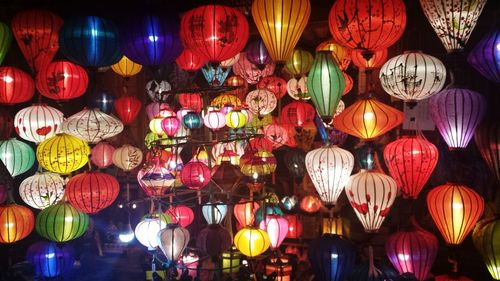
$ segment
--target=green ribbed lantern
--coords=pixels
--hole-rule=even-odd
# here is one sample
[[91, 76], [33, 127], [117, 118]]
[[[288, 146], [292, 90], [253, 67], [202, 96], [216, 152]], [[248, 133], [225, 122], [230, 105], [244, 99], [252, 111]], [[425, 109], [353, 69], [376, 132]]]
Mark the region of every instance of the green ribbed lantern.
[[473, 232], [472, 236], [474, 244], [482, 256], [483, 260], [491, 275], [495, 280], [500, 280], [500, 217], [497, 216], [493, 218], [487, 218], [482, 220], [478, 222]]
[[77, 238], [81, 236], [86, 232], [89, 222], [89, 216], [73, 207], [68, 203], [59, 203], [46, 208], [41, 211], [36, 218], [35, 228], [39, 235], [47, 239], [57, 242], [66, 242]]
[[29, 170], [33, 166], [35, 159], [35, 155], [34, 151], [31, 146], [25, 143], [14, 138], [4, 141], [0, 141], [0, 159], [4, 164], [7, 168], [12, 177], [19, 175]]
[[12, 33], [8, 25], [2, 22], [0, 22], [0, 65], [2, 64], [9, 49], [12, 41]]
[[322, 119], [326, 122], [330, 122], [337, 108], [345, 87], [345, 80], [342, 73], [330, 52], [321, 51], [316, 53], [316, 57], [309, 72], [307, 82], [308, 92], [312, 99], [313, 103]]

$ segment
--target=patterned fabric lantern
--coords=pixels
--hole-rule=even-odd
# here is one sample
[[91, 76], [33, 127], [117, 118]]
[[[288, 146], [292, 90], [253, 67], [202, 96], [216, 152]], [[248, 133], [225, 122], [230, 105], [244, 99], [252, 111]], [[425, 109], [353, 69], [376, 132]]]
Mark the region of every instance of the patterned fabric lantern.
[[178, 225], [168, 225], [166, 228], [162, 229], [158, 232], [158, 236], [159, 246], [162, 251], [169, 261], [177, 261], [182, 254], [188, 243], [190, 239], [190, 235], [188, 230]]
[[274, 250], [278, 249], [287, 235], [289, 228], [289, 224], [287, 219], [281, 216], [277, 215], [268, 215], [264, 220], [260, 221], [259, 228], [267, 232], [270, 242], [270, 247]]
[[286, 235], [286, 238], [295, 239], [297, 239], [301, 237], [302, 232], [303, 228], [302, 224], [297, 215], [285, 215], [286, 220], [287, 218], [288, 224], [288, 231]]
[[233, 95], [227, 94], [221, 94], [213, 99], [210, 104], [210, 106], [217, 107], [221, 109], [222, 109], [226, 106], [231, 105], [229, 106], [237, 107], [241, 106], [241, 100], [237, 97]]
[[4, 104], [11, 105], [21, 103], [28, 101], [33, 97], [34, 93], [34, 83], [31, 77], [26, 73], [14, 67], [0, 67], [0, 104]]
[[456, 88], [453, 88], [444, 90], [430, 99], [429, 108], [431, 116], [442, 137], [450, 148], [466, 148], [474, 134], [476, 128], [482, 120], [486, 111], [486, 99], [480, 94], [471, 90]]
[[288, 124], [292, 125], [297, 128], [301, 128], [305, 124], [313, 120], [316, 113], [314, 107], [306, 102], [302, 101], [294, 101], [283, 107], [281, 114], [282, 122]]
[[182, 107], [189, 109], [196, 112], [201, 112], [201, 111], [203, 107], [203, 101], [200, 94], [196, 93], [182, 93], [178, 96], [179, 98], [179, 103], [180, 103]]
[[107, 114], [111, 113], [113, 109], [115, 101], [115, 97], [109, 92], [106, 90], [101, 90], [96, 93], [94, 93], [91, 95], [87, 95], [87, 99], [89, 107], [93, 108], [97, 108], [101, 110], [103, 112]]
[[468, 63], [472, 66], [485, 77], [493, 82], [500, 83], [500, 65], [497, 63], [500, 58], [500, 50], [498, 47], [500, 43], [500, 31], [498, 28], [494, 32], [488, 33], [472, 50], [469, 54], [467, 58]]
[[355, 263], [356, 251], [354, 245], [350, 242], [336, 235], [330, 235], [326, 234], [310, 243], [308, 250], [308, 258], [316, 277], [320, 281], [342, 281], [349, 275]]
[[123, 124], [121, 121], [110, 115], [105, 114], [98, 109], [85, 109], [67, 118], [62, 124], [62, 131], [68, 134], [72, 135], [92, 144], [98, 143], [102, 140], [110, 138], [122, 132], [123, 128]]
[[237, 63], [240, 57], [240, 53], [237, 53], [236, 55], [230, 58], [220, 62], [220, 67], [223, 69], [228, 69], [232, 67], [235, 63]]
[[194, 72], [198, 70], [205, 65], [206, 61], [205, 59], [192, 51], [188, 49], [184, 49], [181, 54], [177, 57], [176, 62], [177, 65], [182, 69], [189, 72]]
[[127, 79], [128, 78], [134, 76], [139, 73], [142, 69], [142, 65], [136, 63], [131, 60], [125, 56], [121, 56], [123, 57], [116, 63], [111, 66], [111, 69], [117, 74]]
[[379, 101], [374, 98], [369, 96], [369, 97], [360, 99], [334, 118], [333, 125], [336, 129], [359, 138], [365, 141], [372, 140], [396, 127], [403, 122], [404, 116], [402, 112]]
[[500, 235], [500, 220], [497, 216], [492, 218], [486, 218], [480, 221], [476, 226], [472, 235], [473, 240], [475, 248], [479, 251], [487, 268], [491, 275], [495, 280], [500, 280], [500, 250], [497, 243], [498, 243]]
[[226, 205], [219, 202], [217, 203], [212, 203], [206, 204], [202, 206], [202, 213], [204, 217], [208, 224], [220, 224], [223, 220], [226, 215], [227, 211], [227, 205]]
[[447, 244], [452, 245], [458, 245], [462, 243], [465, 238], [475, 225], [482, 215], [484, 208], [484, 201], [482, 197], [473, 190], [463, 185], [451, 183], [439, 186], [431, 190], [427, 196], [427, 206], [431, 216]]
[[0, 22], [0, 64], [2, 64], [9, 49], [12, 41], [12, 34], [8, 25], [2, 22]]
[[319, 114], [325, 121], [330, 121], [343, 93], [345, 86], [345, 81], [343, 75], [330, 53], [326, 52], [318, 52], [308, 75], [307, 84], [308, 92]]
[[500, 183], [500, 146], [498, 145], [500, 142], [500, 127], [497, 121], [500, 114], [496, 113], [499, 111], [494, 111], [495, 114], [491, 116], [487, 116], [482, 123], [477, 129], [475, 135], [475, 142], [483, 158], [490, 169], [491, 172], [495, 177], [498, 183]]
[[348, 67], [351, 62], [351, 49], [343, 47], [343, 46], [337, 43], [332, 39], [330, 39], [321, 43], [317, 46], [316, 51], [328, 51], [332, 53], [333, 57], [337, 63], [337, 64], [342, 71], [345, 71]]
[[246, 97], [246, 102], [251, 112], [260, 116], [262, 116], [272, 112], [276, 108], [277, 102], [276, 96], [271, 92], [267, 90], [263, 89], [258, 89], [248, 93]]
[[36, 78], [36, 86], [41, 95], [51, 99], [64, 101], [76, 98], [82, 96], [86, 91], [89, 80], [87, 73], [83, 68], [75, 64], [65, 61], [58, 61], [49, 64], [47, 67], [42, 69], [38, 74]]
[[34, 225], [34, 216], [32, 211], [28, 208], [20, 205], [14, 204], [9, 204], [0, 206], [0, 243], [13, 243], [25, 238], [32, 232]]
[[430, 177], [437, 164], [439, 156], [438, 149], [433, 144], [421, 137], [411, 136], [405, 136], [386, 145], [384, 149], [384, 158], [390, 174], [395, 180], [404, 197], [416, 199], [418, 195]]
[[266, 251], [270, 247], [270, 242], [268, 234], [263, 230], [250, 226], [246, 226], [236, 233], [234, 239], [234, 243], [236, 247], [241, 253], [250, 258], [258, 256]]
[[307, 82], [307, 76], [304, 76], [299, 79], [298, 80], [294, 78], [290, 79], [287, 83], [287, 92], [289, 96], [295, 100], [307, 100], [311, 99], [311, 98], [308, 93]]
[[285, 65], [285, 69], [292, 75], [297, 78], [304, 76], [308, 73], [312, 66], [314, 61], [313, 55], [309, 52], [305, 50], [299, 48], [294, 50], [291, 56], [287, 60]]
[[0, 159], [3, 163], [13, 178], [28, 171], [33, 165], [35, 160], [34, 153], [33, 149], [27, 144], [14, 138], [4, 141], [0, 141]]
[[424, 54], [421, 52], [405, 52], [404, 54], [392, 58], [385, 63], [382, 67], [379, 74], [380, 81], [383, 88], [388, 94], [409, 103], [413, 103], [419, 100], [426, 99], [440, 91], [444, 86], [446, 78], [446, 69], [443, 63], [438, 59], [432, 56]]
[[159, 246], [159, 242], [158, 235], [161, 230], [167, 227], [167, 224], [170, 223], [170, 216], [163, 214], [156, 214], [152, 215], [146, 215], [137, 225], [134, 232], [137, 239], [143, 246], [147, 247], [152, 250], [158, 246]]
[[284, 79], [277, 76], [269, 76], [261, 79], [257, 85], [257, 88], [261, 89], [265, 89], [274, 93], [277, 99], [279, 99], [283, 97], [287, 92], [287, 83]]
[[112, 157], [113, 164], [121, 169], [126, 172], [128, 172], [139, 166], [141, 164], [143, 157], [143, 153], [139, 148], [126, 144], [114, 150]]
[[182, 183], [188, 188], [198, 190], [206, 186], [210, 182], [211, 178], [211, 171], [209, 167], [201, 161], [194, 159], [185, 165], [182, 170], [180, 175]]
[[374, 52], [372, 56], [368, 59], [364, 57], [363, 52], [364, 51], [358, 50], [353, 50], [351, 54], [352, 62], [352, 63], [360, 69], [364, 71], [368, 71], [372, 70], [376, 68], [380, 68], [386, 61], [387, 59], [388, 53], [387, 49], [382, 49]]
[[188, 207], [183, 205], [178, 205], [176, 206], [172, 206], [164, 212], [172, 219], [171, 223], [178, 224], [183, 227], [187, 227], [188, 226], [193, 222], [194, 218], [194, 214], [191, 208]]
[[260, 151], [247, 153], [240, 158], [241, 172], [245, 175], [252, 178], [255, 181], [259, 180], [262, 177], [272, 174], [276, 169], [276, 159], [272, 153], [268, 151], [264, 150], [258, 150]]
[[203, 121], [204, 125], [208, 128], [215, 131], [216, 130], [223, 128], [226, 124], [226, 119], [224, 113], [223, 113], [218, 110], [211, 110], [204, 116]]
[[241, 199], [240, 202], [234, 205], [234, 215], [240, 226], [252, 226], [255, 220], [255, 216], [254, 212], [260, 207], [258, 203], [254, 202], [246, 201], [243, 199]]
[[88, 161], [88, 156], [90, 152], [89, 146], [82, 140], [76, 137], [66, 134], [57, 134], [57, 135], [44, 141], [38, 145], [36, 152], [36, 157], [40, 166], [49, 171], [65, 175], [77, 170], [84, 166]]
[[142, 189], [148, 197], [159, 197], [164, 196], [168, 189], [172, 187], [175, 183], [176, 178], [166, 166], [166, 162], [169, 160], [162, 160], [158, 159], [162, 156], [154, 156], [152, 160], [147, 161], [143, 168], [137, 172], [137, 178], [138, 182]]
[[220, 255], [225, 251], [230, 249], [233, 241], [232, 237], [228, 230], [221, 226], [217, 224], [211, 224], [201, 230], [197, 237], [196, 242], [196, 246], [204, 253], [208, 254], [209, 256], [216, 257]]
[[320, 199], [316, 196], [312, 195], [308, 195], [303, 198], [302, 199], [300, 205], [301, 210], [305, 211], [307, 213], [313, 213], [317, 212], [321, 208], [322, 204]]
[[394, 201], [397, 194], [397, 184], [392, 178], [384, 174], [372, 171], [361, 170], [360, 172], [350, 177], [350, 178], [345, 188], [349, 201], [355, 212], [358, 218], [361, 222], [366, 232], [377, 232], [385, 219]]
[[68, 203], [59, 203], [46, 208], [39, 213], [36, 218], [36, 230], [39, 235], [49, 240], [57, 242], [66, 242], [77, 238], [83, 235], [87, 230], [89, 222], [89, 216], [73, 207]]
[[63, 22], [60, 17], [47, 10], [23, 10], [14, 16], [12, 20], [12, 31], [17, 42], [32, 71], [37, 72], [45, 67], [50, 63], [57, 52], [59, 48], [59, 32]]
[[59, 202], [63, 197], [65, 193], [64, 187], [66, 183], [64, 179], [59, 175], [54, 173], [46, 172], [44, 173], [38, 173], [23, 180], [19, 187], [19, 194], [22, 200], [31, 207], [37, 209], [43, 209]]
[[252, 7], [252, 17], [271, 57], [277, 63], [284, 64], [292, 54], [293, 50], [304, 30], [308, 22], [311, 11], [311, 6], [309, 0], [301, 0], [297, 1], [289, 0], [282, 0], [274, 1], [258, 0], [253, 2]]
[[118, 30], [115, 24], [109, 20], [95, 16], [87, 16], [85, 17], [72, 17], [66, 19], [59, 33], [60, 47], [63, 54], [71, 60], [81, 65], [88, 67], [99, 67], [111, 65], [119, 61], [121, 57]]
[[231, 58], [241, 51], [245, 47], [249, 34], [249, 27], [246, 18], [237, 10], [230, 7], [218, 5], [208, 5], [198, 7], [187, 12], [182, 16], [180, 30], [181, 38], [186, 47], [201, 56], [207, 58], [209, 62], [213, 62], [217, 63]]
[[91, 152], [91, 156], [90, 158], [91, 162], [99, 168], [102, 169], [106, 168], [113, 164], [112, 160], [112, 156], [115, 149], [112, 145], [106, 142], [100, 142], [92, 148]]
[[267, 64], [261, 69], [256, 65], [250, 62], [247, 58], [246, 53], [242, 52], [238, 61], [238, 62], [233, 65], [233, 70], [234, 74], [242, 77], [249, 84], [253, 85], [258, 83], [261, 78], [266, 77], [272, 75], [275, 69], [275, 64], [271, 63]]
[[26, 255], [26, 260], [32, 264], [37, 275], [46, 278], [51, 278], [61, 276], [63, 279], [65, 275], [70, 274], [73, 268], [75, 260], [73, 249], [68, 245], [59, 248], [55, 243], [51, 242], [40, 241], [31, 245], [28, 249]]
[[315, 149], [307, 153], [305, 160], [307, 170], [312, 181], [322, 201], [329, 205], [335, 205], [338, 198], [348, 181], [354, 165], [354, 156], [348, 151], [336, 146], [329, 146], [326, 147]]
[[419, 0], [425, 15], [429, 21], [435, 32], [448, 52], [458, 51], [463, 50], [469, 38], [486, 3], [486, 0], [471, 1], [457, 0]]
[[266, 139], [267, 138], [272, 144], [272, 150], [278, 149], [280, 147], [286, 144], [287, 144], [289, 137], [287, 129], [280, 125], [276, 124], [265, 125], [263, 132]]
[[155, 80], [150, 80], [152, 81], [147, 82], [145, 88], [148, 95], [153, 102], [161, 102], [159, 101], [165, 102], [167, 98], [167, 94], [166, 96], [165, 93], [171, 91], [171, 86], [168, 82], [163, 80], [159, 81]]

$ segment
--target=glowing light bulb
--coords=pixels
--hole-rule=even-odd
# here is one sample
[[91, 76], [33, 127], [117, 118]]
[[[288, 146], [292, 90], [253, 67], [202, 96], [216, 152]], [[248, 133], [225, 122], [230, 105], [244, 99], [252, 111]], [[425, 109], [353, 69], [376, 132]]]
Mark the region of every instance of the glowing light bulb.
[[398, 259], [404, 261], [405, 261], [409, 260], [410, 256], [407, 254], [398, 254]]
[[133, 231], [130, 231], [130, 232], [119, 234], [119, 240], [124, 243], [128, 243], [132, 241], [133, 240], [135, 236]]
[[158, 36], [152, 35], [151, 35], [148, 37], [149, 41], [153, 42], [157, 42], [158, 40]]
[[334, 253], [332, 253], [331, 256], [332, 259], [337, 259], [338, 258], [338, 254]]
[[375, 114], [372, 112], [365, 112], [363, 116], [363, 117], [365, 121], [370, 121], [374, 119], [375, 119]]

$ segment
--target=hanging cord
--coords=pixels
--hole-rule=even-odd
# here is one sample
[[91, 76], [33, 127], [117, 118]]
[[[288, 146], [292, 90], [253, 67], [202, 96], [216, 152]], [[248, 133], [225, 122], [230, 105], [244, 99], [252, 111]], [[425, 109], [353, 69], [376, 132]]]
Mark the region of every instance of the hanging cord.
[[374, 258], [373, 249], [372, 245], [369, 245], [368, 249], [369, 263], [368, 277], [374, 277], [376, 278], [380, 276], [381, 275], [381, 271], [377, 268], [376, 267], [374, 263]]

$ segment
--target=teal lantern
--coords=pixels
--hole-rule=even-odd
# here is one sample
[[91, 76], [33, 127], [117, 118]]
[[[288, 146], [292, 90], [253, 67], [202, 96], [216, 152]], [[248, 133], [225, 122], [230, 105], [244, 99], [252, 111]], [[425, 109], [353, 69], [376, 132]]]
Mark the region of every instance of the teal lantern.
[[27, 144], [14, 138], [4, 141], [0, 141], [0, 159], [4, 164], [7, 168], [12, 177], [19, 175], [29, 170], [33, 166], [35, 159], [35, 155], [33, 150], [30, 145]]
[[59, 203], [46, 208], [39, 213], [36, 218], [35, 228], [39, 235], [49, 240], [57, 242], [66, 242], [77, 238], [81, 236], [86, 232], [89, 222], [89, 216], [73, 207], [68, 203]]
[[313, 103], [322, 119], [326, 122], [330, 122], [337, 108], [345, 87], [345, 80], [342, 73], [330, 52], [321, 51], [316, 53], [316, 57], [309, 72], [307, 82], [308, 92], [312, 99]]
[[11, 44], [12, 38], [12, 33], [10, 30], [8, 25], [2, 22], [0, 22], [0, 63], [1, 65], [8, 51]]
[[[266, 211], [266, 216], [269, 215], [277, 215], [281, 216], [284, 214], [280, 207], [275, 205], [269, 205], [265, 207]], [[259, 225], [262, 220], [264, 220], [264, 215], [263, 208], [261, 207], [255, 211], [255, 221], [256, 225]]]

